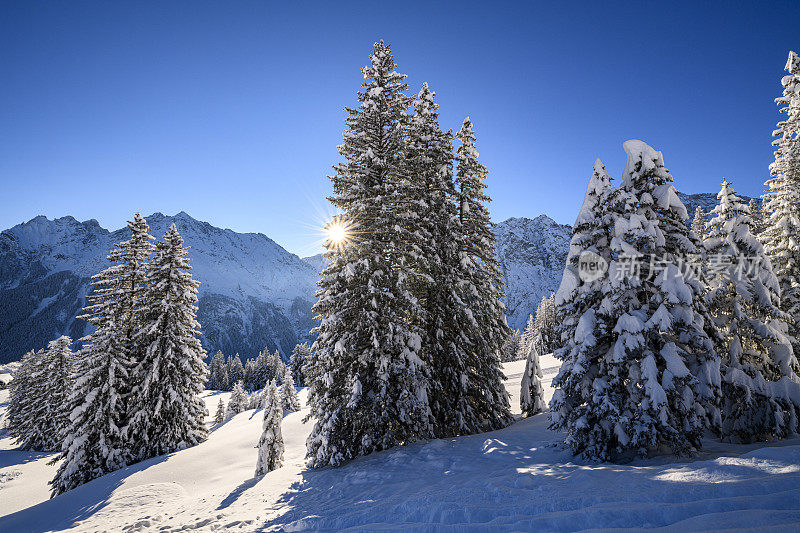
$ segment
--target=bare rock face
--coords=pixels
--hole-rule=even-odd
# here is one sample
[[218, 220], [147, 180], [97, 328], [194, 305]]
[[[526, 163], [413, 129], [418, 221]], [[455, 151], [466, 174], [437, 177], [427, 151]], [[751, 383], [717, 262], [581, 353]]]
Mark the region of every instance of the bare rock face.
[[503, 276], [507, 319], [510, 326], [515, 329], [523, 329], [530, 314], [535, 312], [543, 296], [548, 296], [558, 289], [565, 264], [572, 230], [571, 226], [559, 224], [544, 214], [533, 219], [523, 218], [511, 218], [496, 225], [497, 247], [497, 255]]

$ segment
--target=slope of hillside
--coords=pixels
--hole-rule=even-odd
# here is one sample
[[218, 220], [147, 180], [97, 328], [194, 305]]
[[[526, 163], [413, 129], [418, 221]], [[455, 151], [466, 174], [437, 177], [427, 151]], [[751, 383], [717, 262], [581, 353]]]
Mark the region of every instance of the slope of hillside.
[[[14, 451], [8, 438], [0, 438], [0, 530], [33, 532], [57, 529], [133, 531], [323, 531], [358, 530], [427, 531], [433, 530], [564, 531], [617, 528], [634, 529], [662, 527], [671, 531], [772, 529], [790, 531], [800, 527], [800, 438], [774, 444], [728, 445], [707, 439], [703, 454], [683, 461], [667, 455], [621, 465], [585, 463], [573, 457], [560, 443], [563, 436], [547, 430], [546, 414], [519, 421], [504, 430], [478, 435], [413, 444], [364, 457], [339, 468], [311, 471], [304, 469], [305, 440], [311, 425], [302, 422], [307, 410], [286, 415], [282, 427], [286, 450], [284, 466], [260, 478], [252, 478], [263, 412], [248, 410], [213, 430], [208, 441], [196, 447], [147, 461], [98, 479], [49, 501], [46, 483], [56, 467], [45, 464], [51, 455]], [[508, 388], [516, 411], [523, 361], [505, 364]], [[550, 383], [557, 369], [556, 361], [546, 355], [542, 361], [547, 400], [552, 394]], [[207, 406], [214, 407], [220, 393], [206, 392]], [[7, 393], [0, 391], [0, 411]]]
[[[311, 306], [314, 296], [317, 271], [261, 233], [238, 233], [198, 221], [182, 212], [172, 217], [157, 213], [146, 217], [153, 236], [160, 237], [174, 221], [190, 250], [194, 278], [200, 281], [199, 320], [203, 327], [203, 343], [207, 350], [252, 356], [265, 347], [280, 350], [286, 357], [298, 341], [307, 339], [312, 323]], [[61, 333], [77, 338], [85, 333], [85, 322], [75, 319], [89, 290], [89, 277], [108, 265], [105, 257], [113, 244], [127, 238], [127, 228], [110, 233], [93, 220], [80, 222], [70, 216], [51, 220], [41, 216], [0, 233], [0, 362], [16, 359], [28, 349], [41, 347]]]

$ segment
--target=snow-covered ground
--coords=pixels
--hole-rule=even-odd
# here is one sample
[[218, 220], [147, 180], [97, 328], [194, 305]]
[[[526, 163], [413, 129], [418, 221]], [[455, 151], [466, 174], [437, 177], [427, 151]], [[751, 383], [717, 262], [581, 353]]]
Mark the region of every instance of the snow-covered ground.
[[[155, 458], [96, 480], [49, 501], [47, 483], [56, 467], [45, 464], [52, 455], [14, 451], [12, 443], [0, 432], [0, 532], [70, 529], [85, 531], [274, 530], [278, 531], [317, 530], [452, 530], [565, 531], [614, 528], [661, 528], [671, 531], [745, 529], [800, 530], [800, 439], [749, 446], [723, 444], [709, 439], [701, 456], [685, 461], [666, 456], [620, 465], [582, 463], [559, 444], [561, 436], [546, 429], [545, 414], [522, 420], [505, 429], [486, 434], [414, 444], [358, 459], [338, 469], [306, 470], [303, 465], [306, 438], [311, 425], [301, 422], [307, 411], [286, 415], [282, 426], [286, 449], [285, 466], [259, 479], [253, 478], [262, 411], [246, 411], [215, 429], [204, 444], [171, 455]], [[518, 392], [524, 361], [505, 364], [514, 409], [518, 412]], [[551, 356], [542, 359], [548, 401], [557, 363]], [[207, 393], [209, 412], [214, 413], [220, 394]], [[9, 391], [0, 391], [0, 417], [5, 409]]]

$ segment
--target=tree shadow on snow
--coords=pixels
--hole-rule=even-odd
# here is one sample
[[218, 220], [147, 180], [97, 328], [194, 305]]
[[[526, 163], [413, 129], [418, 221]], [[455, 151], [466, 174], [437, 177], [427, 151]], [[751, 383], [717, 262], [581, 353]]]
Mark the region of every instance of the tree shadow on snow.
[[226, 498], [222, 500], [217, 508], [217, 510], [225, 509], [235, 502], [243, 493], [257, 484], [263, 476], [248, 479], [235, 488]]
[[36, 461], [40, 459], [52, 457], [56, 453], [52, 452], [40, 452], [27, 450], [16, 449], [12, 450], [0, 450], [0, 468], [4, 468], [28, 463]]
[[[546, 430], [546, 416], [537, 415], [495, 432], [397, 447], [356, 459], [340, 467], [302, 471], [300, 479], [276, 501], [280, 514], [259, 525], [265, 531], [288, 526], [299, 530], [382, 529], [399, 525], [422, 530], [456, 525], [521, 530], [548, 530], [616, 527], [669, 527], [687, 520], [697, 528], [709, 527], [702, 516], [710, 512], [706, 501], [721, 509], [746, 510], [752, 497], [762, 498], [768, 506], [773, 492], [789, 491], [782, 498], [800, 493], [797, 483], [799, 468], [785, 455], [770, 461], [770, 450], [758, 454], [768, 461], [717, 461], [719, 457], [744, 455], [753, 449], [800, 445], [800, 439], [749, 445], [714, 445], [706, 441], [710, 449], [693, 458], [659, 456], [623, 464], [583, 462], [560, 443], [564, 435]], [[669, 512], [655, 512], [662, 503]], [[772, 480], [767, 489], [763, 482], [764, 478]]]
[[101, 510], [108, 504], [115, 490], [130, 476], [169, 459], [172, 453], [140, 462], [100, 477], [46, 501], [0, 518], [0, 531], [20, 531], [33, 532], [58, 530], [70, 528]]

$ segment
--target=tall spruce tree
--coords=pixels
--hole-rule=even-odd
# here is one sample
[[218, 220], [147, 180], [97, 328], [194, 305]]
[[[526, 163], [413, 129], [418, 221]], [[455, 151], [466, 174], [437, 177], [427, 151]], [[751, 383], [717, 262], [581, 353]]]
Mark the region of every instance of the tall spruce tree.
[[416, 274], [413, 286], [424, 312], [416, 317], [423, 331], [422, 354], [430, 370], [429, 396], [435, 436], [446, 437], [477, 432], [485, 429], [486, 407], [480, 397], [472, 398], [469, 391], [482, 389], [482, 383], [472, 383], [471, 366], [481, 363], [471, 349], [473, 322], [465, 301], [465, 288], [471, 281], [471, 273], [462, 267], [461, 256], [466, 247], [454, 199], [456, 195], [452, 167], [452, 134], [441, 130], [438, 121], [439, 112], [434, 94], [425, 83], [414, 101], [414, 114], [408, 126], [406, 156], [406, 173], [411, 184], [409, 203], [414, 216], [405, 219], [410, 225], [409, 234], [414, 234], [420, 244], [422, 262], [413, 266]]
[[555, 293], [548, 296], [543, 296], [537, 309], [534, 322], [535, 331], [533, 338], [538, 343], [537, 348], [538, 352], [546, 354], [551, 353], [558, 347], [559, 343], [557, 328], [557, 322], [555, 302]]
[[238, 352], [233, 356], [229, 356], [227, 362], [228, 388], [227, 390], [232, 390], [235, 385], [239, 382], [244, 382], [244, 367]]
[[782, 78], [783, 95], [775, 100], [780, 107], [779, 112], [787, 114], [785, 120], [779, 122], [773, 134], [776, 138], [773, 142], [775, 158], [770, 167], [770, 178], [766, 183], [768, 190], [764, 195], [765, 229], [759, 236], [764, 245], [779, 283], [781, 296], [780, 308], [788, 314], [789, 324], [795, 352], [800, 352], [800, 284], [800, 57], [794, 52], [790, 52], [785, 68], [790, 73]]
[[8, 431], [22, 450], [47, 451], [56, 451], [49, 422], [50, 407], [47, 368], [47, 357], [44, 350], [29, 351], [24, 355], [19, 366], [15, 371], [11, 382], [8, 412]]
[[266, 347], [256, 360], [256, 371], [260, 384], [259, 389], [266, 385], [272, 380], [278, 378], [278, 371], [280, 364], [282, 361], [279, 353], [277, 352], [271, 353]]
[[550, 428], [567, 432], [566, 442], [574, 452], [591, 459], [604, 459], [608, 457], [607, 447], [608, 431], [613, 430], [612, 417], [617, 415], [611, 392], [607, 385], [606, 376], [610, 362], [606, 356], [611, 344], [611, 327], [600, 312], [605, 296], [603, 288], [609, 282], [606, 267], [611, 258], [610, 245], [612, 221], [607, 209], [607, 202], [611, 186], [611, 178], [599, 158], [594, 165], [582, 206], [574, 224], [565, 269], [554, 301], [562, 318], [558, 328], [562, 346], [554, 351], [554, 356], [562, 361], [560, 370], [553, 382], [554, 392], [550, 405]]
[[154, 249], [147, 221], [137, 212], [132, 221], [128, 221], [128, 228], [131, 232], [131, 239], [119, 243], [109, 254], [109, 260], [119, 264], [113, 274], [116, 279], [117, 314], [116, 319], [120, 327], [121, 339], [128, 358], [136, 365], [142, 354], [134, 338], [141, 326], [142, 299], [145, 289], [145, 279], [147, 267]]
[[254, 476], [262, 476], [271, 471], [281, 467], [283, 461], [284, 449], [281, 427], [283, 412], [275, 381], [268, 382], [266, 388], [267, 392], [264, 406], [263, 429], [258, 445], [258, 458]]
[[286, 366], [280, 353], [277, 348], [271, 360], [271, 369], [273, 377], [270, 379], [275, 379], [278, 383], [282, 383], [283, 378], [285, 371]]
[[341, 243], [329, 242], [326, 257], [330, 263], [322, 274], [315, 311], [320, 321], [316, 330], [314, 374], [309, 393], [310, 416], [317, 421], [307, 442], [309, 464], [313, 467], [340, 464], [350, 459], [432, 435], [427, 394], [427, 368], [421, 357], [421, 329], [407, 318], [419, 316], [421, 308], [411, 292], [407, 269], [420, 260], [413, 236], [407, 233], [409, 182], [403, 174], [404, 132], [409, 104], [405, 76], [398, 73], [389, 46], [381, 42], [375, 44], [369, 65], [362, 70], [365, 81], [358, 95], [359, 107], [347, 110], [345, 141], [338, 149], [345, 161], [334, 167], [332, 204], [340, 210], [348, 226], [349, 238]]
[[260, 389], [257, 378], [256, 361], [253, 359], [247, 359], [244, 365], [244, 377], [243, 381], [246, 390], [251, 391]]
[[543, 412], [546, 407], [544, 396], [544, 389], [542, 385], [542, 373], [537, 346], [537, 342], [533, 342], [528, 345], [529, 352], [526, 359], [526, 364], [521, 383], [521, 389], [520, 404], [522, 412], [525, 416], [531, 416]]
[[[145, 290], [145, 278], [148, 265], [154, 250], [153, 238], [149, 233], [149, 227], [145, 220], [139, 213], [135, 213], [133, 220], [128, 221], [128, 228], [131, 232], [130, 239], [119, 243], [110, 253], [108, 259], [118, 265], [112, 274], [115, 279], [116, 304], [115, 306], [118, 341], [123, 351], [120, 356], [128, 360], [129, 373], [122, 396], [126, 411], [126, 421], [131, 412], [127, 402], [132, 398], [131, 393], [132, 385], [140, 381], [143, 377], [135, 374], [135, 368], [143, 357], [142, 347], [137, 342], [135, 337], [142, 325], [143, 297]], [[129, 433], [123, 438], [129, 442], [139, 442], [146, 439], [145, 435]]]
[[506, 322], [504, 305], [501, 300], [503, 286], [498, 262], [496, 258], [494, 225], [491, 221], [487, 205], [492, 199], [484, 192], [488, 170], [479, 160], [473, 124], [467, 116], [455, 137], [461, 142], [456, 151], [457, 166], [455, 180], [457, 186], [458, 228], [461, 232], [458, 283], [462, 290], [460, 297], [463, 308], [460, 313], [467, 318], [461, 326], [465, 344], [464, 350], [470, 353], [467, 375], [466, 393], [476, 419], [468, 426], [470, 432], [494, 430], [504, 427], [512, 421], [508, 395], [504, 386], [500, 360], [504, 344], [512, 332]]
[[[663, 172], [668, 182], [654, 188], [651, 194], [654, 199], [653, 209], [657, 216], [660, 230], [664, 237], [664, 246], [659, 252], [662, 260], [653, 273], [662, 275], [654, 279], [667, 296], [667, 300], [664, 304], [676, 318], [673, 327], [677, 335], [676, 342], [679, 352], [683, 351], [683, 355], [690, 372], [698, 384], [692, 388], [696, 394], [693, 411], [703, 419], [703, 426], [717, 431], [721, 422], [720, 408], [721, 394], [720, 358], [715, 349], [718, 344], [720, 333], [713, 323], [704, 293], [706, 289], [704, 269], [704, 246], [698, 236], [687, 228], [688, 213], [672, 183], [672, 177], [665, 168]], [[684, 284], [674, 283], [668, 272], [674, 267], [675, 273], [672, 277]], [[691, 315], [683, 314], [690, 309]], [[687, 289], [689, 293], [680, 293]]]
[[[606, 300], [602, 305], [613, 321], [613, 345], [610, 352], [611, 364], [606, 380], [617, 401], [613, 427], [608, 428], [606, 453], [623, 454], [631, 451], [643, 456], [659, 446], [666, 446], [679, 455], [689, 453], [698, 447], [704, 427], [719, 424], [719, 363], [707, 331], [711, 328], [702, 299], [702, 285], [690, 269], [681, 269], [688, 257], [699, 252], [686, 225], [687, 214], [672, 183], [672, 177], [664, 166], [662, 155], [641, 141], [626, 141], [624, 145], [628, 158], [621, 186], [610, 199], [615, 231], [611, 241], [612, 254], [610, 284], [604, 288]], [[640, 271], [631, 273], [628, 268], [631, 259], [639, 262]]]
[[29, 397], [27, 393], [30, 386], [30, 377], [31, 359], [36, 356], [35, 351], [32, 350], [27, 352], [21, 357], [20, 362], [12, 374], [12, 378], [8, 385], [9, 395], [8, 407], [5, 418], [8, 435], [20, 443], [24, 437], [27, 425], [33, 421], [27, 412], [27, 405], [26, 401]]
[[69, 425], [70, 406], [68, 401], [73, 387], [73, 355], [70, 347], [72, 340], [66, 335], [48, 343], [47, 349], [25, 354], [14, 374], [10, 389], [9, 407], [7, 414], [9, 433], [16, 441], [20, 448], [39, 451], [60, 451]]
[[[575, 452], [589, 459], [609, 460], [636, 454], [643, 455], [663, 445], [680, 455], [697, 448], [703, 428], [719, 425], [719, 363], [708, 331], [714, 330], [702, 296], [703, 285], [690, 267], [689, 259], [699, 253], [697, 237], [685, 226], [688, 216], [671, 183], [672, 177], [664, 167], [661, 154], [640, 141], [624, 142], [628, 160], [620, 188], [608, 188], [609, 178], [598, 161], [575, 227], [564, 276], [555, 300], [563, 319], [561, 329], [564, 346], [555, 353], [564, 362], [554, 382], [556, 389], [551, 404], [551, 428], [567, 430], [567, 442]], [[597, 263], [608, 266], [608, 270], [581, 268]]]
[[752, 221], [750, 208], [743, 203], [727, 181], [723, 181], [718, 204], [712, 212], [709, 235], [705, 243], [710, 259], [718, 266], [711, 279], [708, 297], [715, 327], [724, 333], [718, 351], [724, 354], [722, 380], [723, 397], [721, 434], [724, 438], [744, 442], [781, 438], [797, 432], [800, 403], [791, 398], [800, 398], [800, 384], [797, 380], [797, 362], [784, 320], [786, 316], [777, 306], [779, 299], [779, 284], [761, 244], [750, 232]]
[[[131, 369], [130, 346], [126, 342], [127, 324], [123, 319], [131, 314], [126, 309], [129, 286], [121, 287], [120, 264], [115, 264], [92, 277], [93, 292], [88, 298], [90, 304], [85, 308], [86, 314], [81, 316], [95, 327], [95, 331], [81, 340], [83, 345], [76, 358], [75, 381], [69, 398], [70, 424], [65, 434], [62, 452], [58, 458], [62, 461], [50, 485], [55, 496], [105, 474], [126, 466], [131, 460], [130, 446], [122, 431], [127, 422], [127, 402], [130, 391], [130, 373]], [[122, 254], [121, 250], [113, 250], [108, 259], [115, 263]]]
[[706, 237], [706, 214], [702, 207], [703, 206], [697, 206], [695, 210], [694, 217], [691, 224], [691, 229], [699, 240], [703, 241]]
[[503, 362], [508, 362], [522, 359], [526, 357], [527, 350], [525, 349], [524, 344], [525, 340], [523, 334], [518, 330], [513, 330], [502, 346], [501, 350], [500, 361]]
[[225, 417], [229, 418], [243, 412], [249, 408], [249, 401], [248, 396], [244, 389], [241, 381], [238, 381], [233, 387], [227, 406]]
[[38, 350], [30, 362], [29, 383], [27, 390], [27, 397], [25, 401], [27, 411], [32, 420], [27, 426], [27, 431], [24, 436], [25, 440], [21, 442], [21, 448], [39, 451], [57, 451], [54, 445], [48, 422], [50, 411], [50, 404], [48, 394], [48, 377], [47, 373], [48, 365], [46, 350]]
[[760, 202], [755, 198], [751, 198], [748, 204], [749, 212], [750, 210], [751, 226], [750, 233], [757, 237], [764, 229], [764, 220], [762, 206]]
[[289, 366], [293, 375], [294, 380], [297, 386], [303, 387], [307, 385], [304, 369], [306, 362], [311, 358], [311, 347], [306, 343], [302, 343], [296, 345], [290, 358]]
[[140, 347], [140, 358], [133, 372], [135, 377], [132, 397], [129, 403], [129, 422], [126, 430], [140, 438], [131, 443], [135, 457], [141, 459], [168, 453], [197, 444], [206, 438], [204, 418], [207, 414], [205, 404], [200, 397], [206, 377], [205, 352], [199, 340], [200, 326], [196, 319], [198, 282], [192, 279], [187, 248], [173, 223], [157, 246], [153, 261], [148, 267], [145, 280], [146, 290], [142, 297], [141, 327], [134, 337], [135, 346]]
[[282, 408], [285, 410], [296, 412], [300, 410], [301, 406], [290, 369], [285, 366], [281, 388], [280, 397]]
[[208, 389], [215, 390], [225, 390], [227, 386], [227, 370], [225, 364], [225, 358], [221, 351], [218, 351], [212, 358], [209, 367], [209, 376], [207, 386]]
[[225, 406], [224, 402], [222, 398], [220, 398], [216, 409], [214, 421], [215, 424], [220, 424], [225, 421]]
[[519, 346], [517, 347], [517, 351], [513, 359], [506, 359], [509, 360], [518, 360], [527, 359], [532, 344], [537, 341], [538, 330], [534, 314], [530, 314], [526, 323], [526, 326], [520, 336]]
[[50, 342], [44, 355], [45, 359], [42, 377], [45, 391], [45, 399], [47, 403], [47, 413], [44, 419], [45, 428], [43, 432], [47, 439], [47, 449], [60, 451], [69, 427], [69, 398], [73, 388], [74, 357], [70, 347], [72, 340], [69, 336], [62, 336]]

